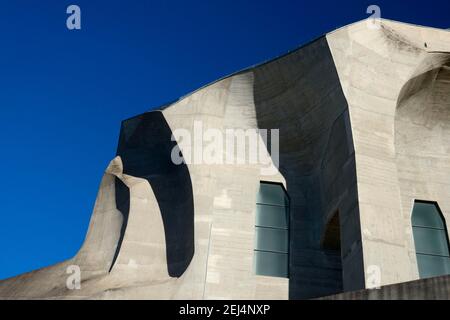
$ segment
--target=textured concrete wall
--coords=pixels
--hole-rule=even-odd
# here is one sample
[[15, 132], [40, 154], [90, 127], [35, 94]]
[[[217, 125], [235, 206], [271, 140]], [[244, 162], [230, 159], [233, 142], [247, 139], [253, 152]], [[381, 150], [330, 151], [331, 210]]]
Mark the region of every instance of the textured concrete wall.
[[[448, 226], [450, 219], [450, 66], [450, 54], [436, 53], [429, 53], [424, 56], [414, 72], [413, 76], [403, 87], [398, 101], [395, 122], [395, 144], [398, 174], [404, 221], [407, 231], [410, 231], [411, 215], [414, 199], [437, 201], [443, 213]], [[407, 246], [410, 257], [410, 263], [413, 267], [417, 266], [413, 237], [407, 238]]]
[[178, 144], [171, 139], [173, 133], [161, 112], [150, 112], [123, 122], [117, 154], [122, 160], [124, 174], [146, 179], [152, 188], [156, 198], [163, 221], [166, 246], [167, 266], [168, 272], [171, 277], [180, 277], [187, 269], [194, 255], [194, 209], [192, 185], [189, 170], [184, 163], [177, 165], [171, 160], [171, 152]]
[[[365, 288], [368, 268], [375, 265], [380, 271], [380, 284], [384, 285], [418, 279], [411, 228], [411, 204], [415, 198], [438, 201], [449, 222], [450, 205], [449, 128], [450, 122], [449, 67], [450, 32], [387, 21], [383, 21], [380, 29], [371, 30], [364, 21], [340, 29], [280, 58], [233, 75], [200, 89], [159, 111], [147, 113], [124, 122], [117, 157], [112, 160], [101, 183], [86, 239], [78, 254], [68, 261], [0, 282], [0, 298], [101, 299], [290, 299], [312, 298]], [[191, 163], [177, 168], [168, 162], [172, 148], [183, 141], [169, 141], [170, 134], [180, 128], [194, 134], [196, 123], [207, 129], [275, 129], [280, 129], [280, 170], [273, 176], [261, 176], [262, 165], [249, 163], [250, 148], [246, 154], [246, 164], [235, 165]], [[260, 181], [282, 182], [291, 198], [289, 279], [255, 276], [253, 269], [256, 197]], [[339, 215], [341, 253], [322, 247], [327, 225], [337, 211]], [[66, 267], [76, 264], [82, 271], [81, 291], [66, 289]], [[199, 135], [194, 145], [202, 143]]]
[[[288, 279], [255, 276], [253, 270], [253, 256], [255, 232], [255, 219], [256, 197], [260, 180], [268, 178], [260, 178], [260, 165], [220, 165], [188, 164], [192, 179], [194, 194], [196, 228], [196, 254], [185, 278], [194, 277], [186, 281], [185, 288], [186, 294], [198, 293], [192, 298], [219, 299], [256, 299], [261, 298], [284, 299], [288, 298]], [[172, 130], [183, 129], [193, 132], [195, 121], [202, 124], [203, 130], [218, 129], [223, 132], [227, 129], [257, 129], [253, 96], [254, 79], [251, 71], [219, 82], [207, 88], [203, 89], [184, 99], [178, 103], [162, 110]], [[269, 179], [273, 181], [285, 182], [279, 174]], [[194, 145], [200, 143], [200, 141], [194, 141]], [[198, 288], [195, 292], [192, 287]]]
[[[380, 29], [369, 29], [366, 23], [362, 22], [340, 29], [327, 35], [327, 39], [330, 46], [345, 96], [349, 106], [355, 150], [360, 216], [365, 270], [374, 266], [380, 269], [380, 284], [384, 285], [418, 279], [411, 225], [411, 211], [414, 198], [437, 201], [443, 206], [447, 218], [449, 213], [448, 204], [450, 192], [448, 176], [448, 131], [448, 91], [444, 93], [446, 75], [445, 58], [437, 58], [435, 52], [450, 52], [450, 33], [446, 31], [383, 20]], [[440, 76], [435, 79], [420, 79], [430, 64], [434, 64], [434, 74]], [[439, 87], [430, 89], [436, 83]], [[427, 101], [421, 95], [428, 95]]]
[[255, 101], [258, 126], [264, 128], [280, 128], [280, 172], [286, 180], [287, 191], [291, 199], [291, 213], [290, 298], [295, 299], [316, 297], [342, 291], [341, 256], [321, 248], [321, 241], [325, 226], [332, 214], [338, 209], [342, 217], [342, 233], [346, 235], [343, 243], [343, 252], [345, 260], [344, 285], [349, 288], [362, 288], [364, 283], [358, 214], [355, 167], [350, 124], [348, 120], [347, 105], [326, 39], [322, 38], [287, 56], [255, 69]]

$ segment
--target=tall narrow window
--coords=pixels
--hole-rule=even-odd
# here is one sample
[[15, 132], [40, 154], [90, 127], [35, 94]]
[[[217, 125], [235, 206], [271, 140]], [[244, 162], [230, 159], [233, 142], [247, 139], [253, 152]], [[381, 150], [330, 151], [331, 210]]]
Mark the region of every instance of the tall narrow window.
[[415, 246], [418, 266], [420, 278], [426, 278], [448, 274], [450, 274], [450, 260], [449, 247], [446, 227], [444, 218], [437, 204], [433, 202], [415, 201], [412, 216], [412, 223]]
[[283, 186], [280, 184], [261, 182], [257, 197], [255, 230], [256, 238], [255, 242], [254, 261], [255, 273], [259, 275], [279, 277], [288, 277], [289, 243], [289, 200]]

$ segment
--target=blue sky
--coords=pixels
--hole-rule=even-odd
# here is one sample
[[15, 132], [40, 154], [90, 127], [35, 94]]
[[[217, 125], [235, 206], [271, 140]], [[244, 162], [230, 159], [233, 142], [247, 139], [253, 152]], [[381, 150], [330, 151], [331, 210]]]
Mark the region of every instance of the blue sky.
[[[0, 129], [0, 162], [2, 173], [0, 188], [0, 280], [73, 257], [83, 242], [103, 171], [115, 154], [121, 121], [172, 100], [227, 74], [277, 56], [333, 29], [367, 17], [366, 9], [369, 4], [379, 4], [384, 18], [443, 28], [450, 27], [450, 4], [449, 0], [407, 1], [344, 1], [244, 0], [175, 1], [126, 0], [118, 1], [70, 0], [16, 0], [0, 2], [0, 114], [2, 122]], [[66, 7], [76, 3], [82, 11], [82, 30], [70, 32], [66, 27]]]

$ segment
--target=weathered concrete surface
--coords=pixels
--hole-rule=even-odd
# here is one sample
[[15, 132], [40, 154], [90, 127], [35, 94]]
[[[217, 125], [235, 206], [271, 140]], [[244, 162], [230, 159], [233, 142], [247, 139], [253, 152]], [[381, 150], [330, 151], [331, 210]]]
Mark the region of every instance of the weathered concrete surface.
[[384, 286], [378, 289], [370, 289], [344, 293], [332, 296], [321, 298], [324, 300], [450, 300], [450, 276], [444, 276], [419, 280]]
[[[448, 221], [450, 212], [449, 132], [448, 55], [450, 51], [450, 32], [383, 20], [380, 29], [369, 29], [364, 21], [339, 29], [287, 55], [228, 77], [205, 87], [161, 109], [124, 121], [117, 156], [107, 169], [101, 184], [85, 243], [74, 258], [57, 265], [0, 282], [0, 298], [17, 299], [286, 299], [313, 298], [366, 288], [367, 269], [374, 266], [380, 269], [380, 285], [416, 280], [418, 276], [411, 227], [411, 204], [415, 198], [438, 201]], [[201, 123], [203, 129], [280, 129], [280, 167], [274, 176], [261, 176], [261, 164], [190, 164], [176, 170], [168, 161], [170, 148], [183, 141], [167, 141], [169, 133], [181, 128], [193, 133], [196, 123]], [[291, 198], [290, 219], [290, 250], [289, 279], [256, 276], [253, 271], [256, 195], [260, 181], [282, 182]], [[322, 246], [328, 224], [337, 214], [340, 222], [340, 252]], [[82, 272], [81, 290], [68, 290], [66, 268], [70, 265], [79, 265]]]
[[373, 265], [381, 270], [381, 285], [385, 285], [418, 279], [418, 273], [411, 224], [411, 212], [414, 199], [437, 201], [443, 209], [446, 220], [450, 221], [449, 128], [450, 103], [447, 79], [447, 55], [450, 50], [450, 31], [416, 26], [383, 20], [380, 29], [368, 29], [366, 23], [357, 23], [326, 35], [334, 58], [344, 93], [348, 103], [354, 143], [365, 271]]
[[[255, 69], [255, 103], [258, 128], [280, 128], [280, 172], [286, 180], [286, 188], [291, 200], [290, 275], [289, 289], [291, 298], [298, 299], [322, 296], [347, 289], [362, 288], [364, 284], [359, 217], [354, 154], [347, 104], [339, 80], [335, 65], [325, 37], [324, 36], [300, 50]], [[338, 210], [342, 223], [342, 233], [346, 235], [341, 244], [345, 265], [350, 261], [354, 271], [342, 273], [341, 253], [322, 249], [321, 239], [328, 221]]]

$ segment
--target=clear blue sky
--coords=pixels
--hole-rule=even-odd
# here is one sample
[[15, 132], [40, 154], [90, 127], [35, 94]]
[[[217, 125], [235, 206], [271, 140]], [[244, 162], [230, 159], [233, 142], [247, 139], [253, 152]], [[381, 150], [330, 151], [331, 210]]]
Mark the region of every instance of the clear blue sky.
[[[369, 4], [379, 4], [384, 18], [443, 28], [450, 27], [450, 0], [405, 1], [401, 0], [377, 1], [211, 0], [205, 1], [129, 0], [115, 1], [77, 0], [69, 1], [57, 0], [16, 0], [0, 2], [0, 113], [2, 122], [0, 128], [0, 158], [2, 182], [0, 186], [0, 280], [72, 257], [81, 245], [85, 235], [103, 171], [115, 154], [121, 120], [175, 99], [222, 76], [281, 54], [331, 30], [367, 17], [366, 9]], [[82, 12], [82, 31], [69, 31], [66, 27], [66, 7], [71, 4], [80, 5]]]

